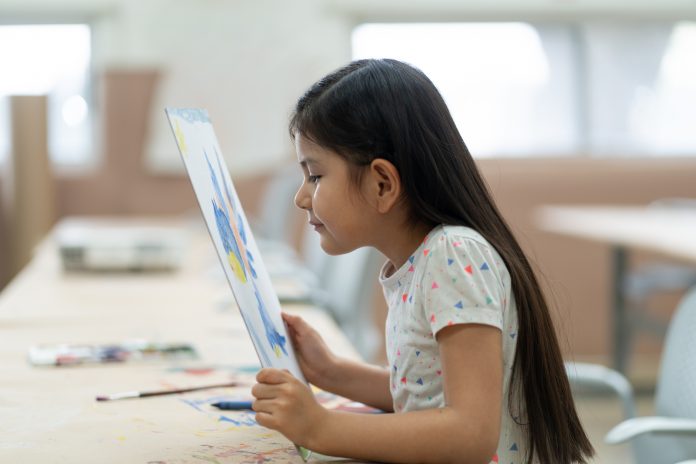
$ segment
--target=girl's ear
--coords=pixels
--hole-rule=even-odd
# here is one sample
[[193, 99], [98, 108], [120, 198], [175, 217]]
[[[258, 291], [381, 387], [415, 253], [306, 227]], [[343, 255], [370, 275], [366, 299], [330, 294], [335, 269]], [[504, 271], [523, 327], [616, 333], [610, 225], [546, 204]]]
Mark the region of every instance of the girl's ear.
[[369, 168], [369, 191], [372, 195], [373, 200], [378, 212], [383, 213], [389, 212], [398, 202], [401, 197], [401, 191], [402, 187], [399, 173], [395, 166], [390, 162], [381, 158], [377, 158], [372, 161]]

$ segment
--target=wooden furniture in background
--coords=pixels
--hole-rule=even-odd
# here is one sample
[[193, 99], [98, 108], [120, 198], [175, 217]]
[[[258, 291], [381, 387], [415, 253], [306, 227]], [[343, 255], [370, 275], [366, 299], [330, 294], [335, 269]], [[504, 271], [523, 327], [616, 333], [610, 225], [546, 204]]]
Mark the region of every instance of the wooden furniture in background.
[[609, 206], [557, 206], [542, 206], [537, 213], [537, 223], [542, 230], [556, 234], [609, 244], [612, 248], [612, 273], [611, 320], [612, 328], [610, 342], [613, 368], [622, 373], [626, 372], [629, 356], [632, 331], [631, 317], [636, 317], [628, 312], [624, 283], [626, 278], [631, 250], [647, 250], [667, 255], [679, 260], [690, 262], [696, 267], [696, 210], [682, 209], [659, 209], [643, 207]]
[[13, 274], [20, 270], [30, 259], [34, 248], [51, 228], [55, 219], [55, 187], [48, 154], [47, 137], [47, 96], [10, 96], [12, 139], [9, 175], [6, 179], [5, 191], [6, 195], [5, 214], [4, 222], [7, 228], [9, 273]]

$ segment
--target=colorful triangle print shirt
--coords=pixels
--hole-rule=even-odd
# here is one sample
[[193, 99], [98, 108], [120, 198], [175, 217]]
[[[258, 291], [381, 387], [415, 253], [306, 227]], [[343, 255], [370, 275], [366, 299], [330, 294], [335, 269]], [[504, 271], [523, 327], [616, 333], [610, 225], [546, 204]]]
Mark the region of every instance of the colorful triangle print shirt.
[[414, 254], [396, 271], [389, 261], [382, 268], [380, 279], [389, 308], [385, 329], [388, 359], [390, 366], [390, 386], [395, 413], [445, 407], [441, 365], [436, 335], [441, 329], [450, 325], [475, 323], [493, 326], [502, 331], [504, 378], [501, 429], [496, 455], [490, 461], [494, 463], [520, 463], [525, 460], [526, 444], [523, 428], [514, 421], [519, 412], [511, 411], [507, 402], [513, 360], [515, 353], [517, 329], [517, 312], [507, 269], [495, 249], [478, 232], [463, 226], [438, 226], [429, 233]]

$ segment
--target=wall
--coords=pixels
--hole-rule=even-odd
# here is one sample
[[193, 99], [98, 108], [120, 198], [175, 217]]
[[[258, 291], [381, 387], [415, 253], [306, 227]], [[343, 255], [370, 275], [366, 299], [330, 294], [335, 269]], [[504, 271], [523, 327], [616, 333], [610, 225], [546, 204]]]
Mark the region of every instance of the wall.
[[232, 170], [239, 175], [261, 171], [275, 164], [291, 151], [286, 126], [289, 112], [295, 100], [308, 83], [350, 58], [349, 42], [343, 40], [350, 34], [345, 21], [325, 10], [320, 1], [284, 2], [270, 0], [225, 2], [213, 1], [179, 2], [151, 0], [120, 2], [118, 14], [105, 15], [97, 25], [101, 33], [94, 46], [102, 49], [97, 67], [142, 64], [160, 69], [161, 80], [149, 117], [151, 128], [146, 145], [146, 164], [152, 172], [181, 173], [181, 164], [162, 110], [167, 106], [191, 106], [207, 108], [216, 127], [219, 140]]
[[[530, 159], [526, 160], [481, 160], [479, 164], [503, 213], [512, 226], [527, 252], [535, 262], [547, 289], [547, 293], [556, 304], [558, 325], [564, 328], [569, 340], [566, 350], [585, 356], [604, 356], [608, 352], [610, 336], [611, 258], [609, 246], [558, 236], [540, 231], [534, 223], [534, 210], [540, 205], [552, 203], [569, 204], [609, 204], [642, 205], [663, 197], [696, 197], [696, 159], [638, 160], [575, 159], [559, 160]], [[647, 338], [638, 340], [637, 351], [650, 354], [658, 352], [659, 344]], [[668, 260], [670, 259], [646, 253], [636, 253], [633, 257], [636, 262], [649, 259]], [[668, 317], [674, 301], [666, 301], [664, 317]]]

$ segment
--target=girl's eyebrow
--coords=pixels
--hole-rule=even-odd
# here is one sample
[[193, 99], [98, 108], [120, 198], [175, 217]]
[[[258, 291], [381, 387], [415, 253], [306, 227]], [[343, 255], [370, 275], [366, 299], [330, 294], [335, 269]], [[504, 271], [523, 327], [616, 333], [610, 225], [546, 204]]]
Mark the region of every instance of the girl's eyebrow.
[[303, 158], [300, 162], [299, 164], [304, 167], [307, 167], [311, 165], [317, 165], [321, 164], [316, 160], [311, 158]]

